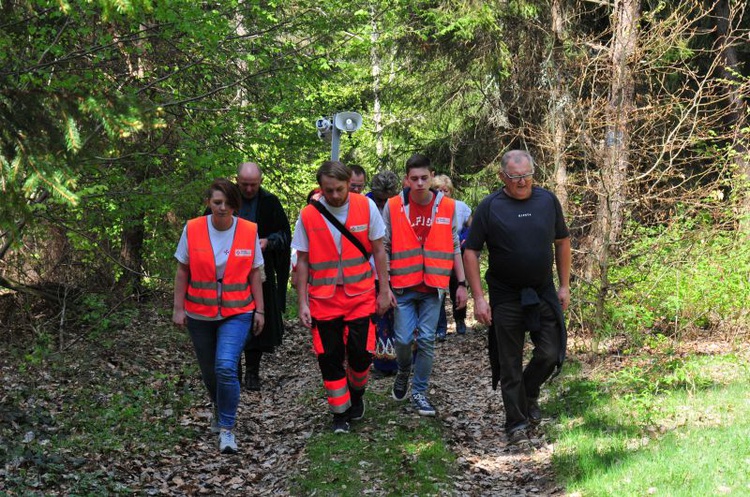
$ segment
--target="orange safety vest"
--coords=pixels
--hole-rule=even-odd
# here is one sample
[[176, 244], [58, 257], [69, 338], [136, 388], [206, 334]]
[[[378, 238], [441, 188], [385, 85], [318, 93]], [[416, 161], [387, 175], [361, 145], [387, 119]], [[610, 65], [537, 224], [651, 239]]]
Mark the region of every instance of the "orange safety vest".
[[[308, 292], [310, 297], [320, 299], [330, 298], [334, 295], [339, 268], [343, 271], [343, 285], [345, 294], [351, 296], [361, 295], [374, 289], [374, 278], [369, 259], [363, 256], [362, 252], [342, 234], [341, 239], [341, 255], [339, 253], [325, 218], [313, 205], [308, 205], [302, 211], [300, 216], [309, 240], [309, 263]], [[361, 194], [349, 193], [349, 208], [346, 221], [344, 225], [362, 244], [368, 253], [372, 253], [372, 245], [369, 239], [370, 221], [370, 213], [369, 200]]]
[[209, 236], [207, 215], [187, 221], [187, 232], [190, 275], [185, 304], [185, 310], [190, 313], [211, 318], [218, 316], [220, 311], [223, 318], [252, 311], [255, 306], [249, 279], [253, 264], [257, 233], [257, 224], [238, 218], [236, 229], [221, 284], [222, 292], [219, 296], [214, 253]]
[[390, 283], [393, 288], [409, 288], [423, 283], [428, 286], [436, 288], [448, 288], [454, 260], [454, 250], [452, 226], [455, 209], [455, 200], [444, 196], [435, 200], [438, 202], [436, 211], [433, 215], [431, 228], [422, 247], [413, 229], [403, 201], [403, 195], [398, 195], [389, 199], [389, 212], [391, 223]]

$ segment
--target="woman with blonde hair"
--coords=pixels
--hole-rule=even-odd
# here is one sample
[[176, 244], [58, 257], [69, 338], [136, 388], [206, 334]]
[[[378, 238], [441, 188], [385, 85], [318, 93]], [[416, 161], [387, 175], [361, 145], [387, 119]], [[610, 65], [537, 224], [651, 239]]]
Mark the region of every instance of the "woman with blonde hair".
[[[463, 242], [468, 234], [468, 230], [471, 222], [471, 208], [465, 203], [456, 199], [456, 215], [457, 229], [463, 253]], [[453, 307], [453, 314], [456, 325], [456, 332], [461, 335], [466, 334], [466, 327], [465, 323], [466, 313], [466, 306], [461, 309], [456, 309], [455, 302], [458, 281], [453, 272], [450, 279], [449, 291]], [[433, 179], [432, 184], [432, 188], [441, 191], [448, 197], [452, 198], [454, 193], [454, 188], [452, 180], [446, 175], [436, 175]], [[438, 341], [445, 341], [447, 332], [447, 315], [445, 309], [445, 301], [444, 299], [436, 332], [436, 337]]]

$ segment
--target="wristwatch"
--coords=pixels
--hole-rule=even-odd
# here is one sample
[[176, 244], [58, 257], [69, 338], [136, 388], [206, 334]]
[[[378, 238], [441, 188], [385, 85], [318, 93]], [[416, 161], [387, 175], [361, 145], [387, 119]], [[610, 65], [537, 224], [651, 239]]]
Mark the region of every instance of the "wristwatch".
[[458, 281], [457, 284], [459, 286], [467, 287], [467, 282], [464, 280], [460, 281]]

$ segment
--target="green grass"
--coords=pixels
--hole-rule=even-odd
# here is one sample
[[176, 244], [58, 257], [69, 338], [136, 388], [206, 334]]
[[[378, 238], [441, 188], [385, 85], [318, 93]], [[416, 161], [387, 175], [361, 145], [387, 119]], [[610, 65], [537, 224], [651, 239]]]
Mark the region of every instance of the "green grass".
[[371, 392], [367, 396], [368, 408], [364, 420], [352, 424], [352, 433], [344, 435], [325, 432], [316, 435], [309, 441], [306, 449], [309, 465], [293, 478], [293, 495], [359, 496], [369, 494], [387, 496], [416, 495], [424, 496], [436, 495], [450, 487], [450, 478], [455, 468], [455, 455], [451, 453], [443, 439], [442, 427], [438, 419], [418, 418], [411, 409], [404, 411], [403, 404], [396, 404], [385, 397]]
[[558, 475], [568, 491], [585, 496], [629, 496], [658, 495], [681, 496], [708, 495], [750, 495], [750, 375], [747, 366], [735, 355], [673, 357], [668, 355], [631, 358], [632, 365], [613, 373], [566, 379], [548, 406], [559, 416], [559, 424], [552, 429], [556, 444], [553, 462]]

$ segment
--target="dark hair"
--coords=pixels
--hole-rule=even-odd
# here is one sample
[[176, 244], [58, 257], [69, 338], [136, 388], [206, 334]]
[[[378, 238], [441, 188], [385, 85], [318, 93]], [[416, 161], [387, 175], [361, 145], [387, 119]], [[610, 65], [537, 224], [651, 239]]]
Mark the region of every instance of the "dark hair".
[[351, 177], [351, 170], [339, 161], [325, 161], [319, 168], [316, 174], [316, 179], [319, 185], [323, 176], [333, 177], [335, 179], [341, 181], [349, 181]]
[[413, 154], [406, 162], [405, 172], [408, 176], [410, 169], [421, 168], [426, 168], [432, 172], [432, 168], [430, 160], [426, 157], [420, 154]]
[[367, 173], [363, 167], [355, 164], [356, 165], [350, 165], [349, 168], [352, 172], [352, 173], [357, 175], [358, 176], [363, 176], [366, 185], [367, 181]]
[[223, 178], [217, 178], [212, 181], [205, 194], [205, 200], [210, 200], [214, 192], [218, 191], [224, 194], [227, 200], [227, 205], [235, 211], [239, 211], [242, 202], [240, 190], [235, 183]]

